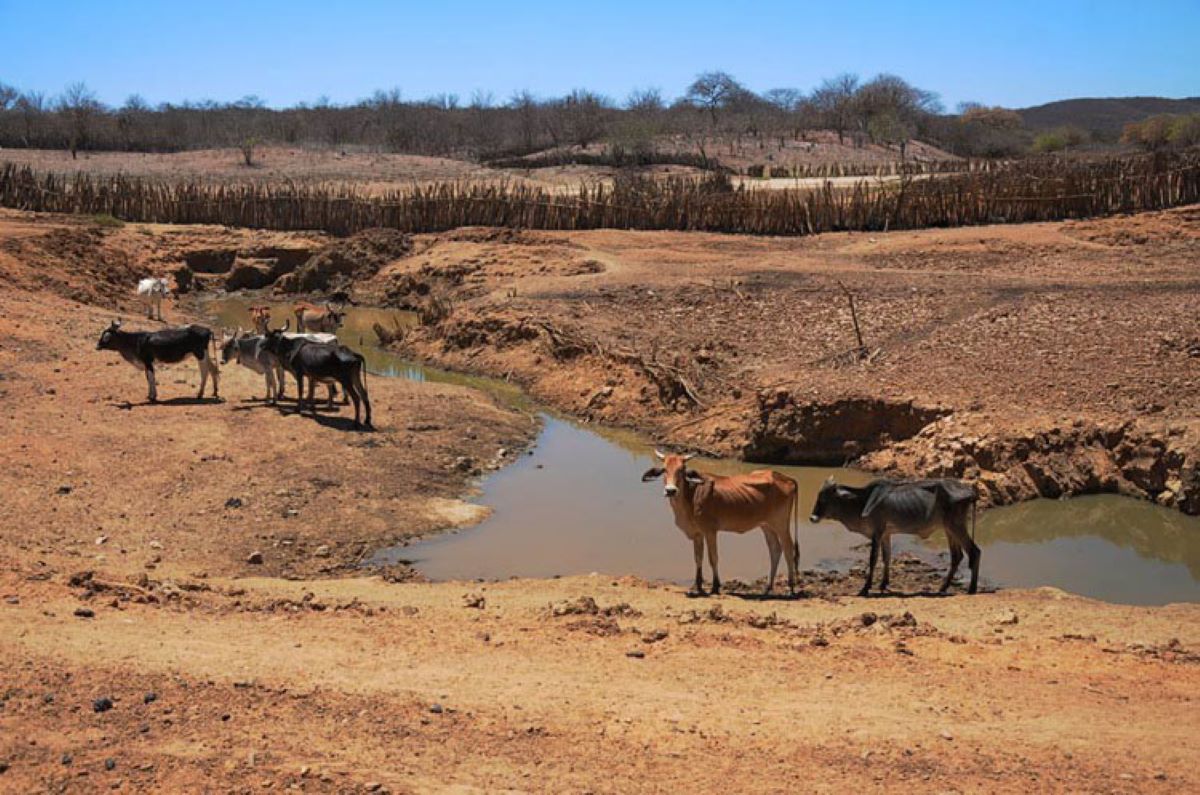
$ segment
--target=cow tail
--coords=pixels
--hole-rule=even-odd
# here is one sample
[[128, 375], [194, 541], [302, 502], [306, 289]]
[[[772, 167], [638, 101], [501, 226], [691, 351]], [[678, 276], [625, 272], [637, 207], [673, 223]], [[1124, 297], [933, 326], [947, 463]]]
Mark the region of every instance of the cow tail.
[[798, 510], [799, 484], [797, 483], [792, 497], [791, 514], [793, 542], [793, 566], [796, 572], [799, 577], [799, 555], [798, 532]]

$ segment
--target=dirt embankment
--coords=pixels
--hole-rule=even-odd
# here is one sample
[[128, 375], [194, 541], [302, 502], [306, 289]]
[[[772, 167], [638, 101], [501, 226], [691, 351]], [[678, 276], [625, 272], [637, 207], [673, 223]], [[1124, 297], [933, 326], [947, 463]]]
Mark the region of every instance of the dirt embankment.
[[[250, 401], [263, 388], [258, 376], [224, 367], [221, 404], [194, 401], [195, 365], [173, 366], [159, 379], [164, 404], [147, 407], [140, 376], [112, 354], [93, 350], [97, 334], [116, 311], [130, 309], [128, 278], [154, 270], [168, 245], [221, 244], [221, 231], [130, 227], [93, 232], [87, 221], [0, 215], [0, 440], [7, 455], [0, 476], [6, 519], [0, 527], [0, 791], [301, 791], [320, 792], [749, 790], [1186, 792], [1200, 788], [1191, 748], [1200, 665], [1200, 613], [1195, 605], [1140, 608], [1101, 604], [1048, 589], [945, 598], [902, 598], [928, 582], [897, 560], [897, 596], [864, 600], [849, 595], [858, 583], [810, 580], [805, 598], [762, 602], [739, 594], [689, 601], [679, 588], [604, 576], [491, 583], [423, 583], [347, 575], [364, 548], [469, 519], [461, 497], [470, 471], [503, 461], [532, 434], [532, 422], [467, 389], [375, 379], [369, 382], [379, 432], [349, 433], [346, 412], [304, 418]], [[489, 271], [546, 267], [549, 281], [596, 279], [601, 273], [564, 274], [575, 255], [547, 262], [558, 242], [492, 250], [484, 240], [438, 242], [474, 252], [481, 268], [462, 282], [486, 300]], [[580, 399], [581, 362], [608, 362], [593, 351], [559, 360], [530, 339], [510, 348], [563, 372], [561, 406]], [[625, 403], [624, 371], [609, 364], [616, 386], [591, 412], [643, 405], [638, 421], [692, 417], [664, 409], [658, 397]], [[224, 244], [266, 246], [259, 233], [228, 232]], [[560, 352], [574, 343], [562, 319], [550, 314]], [[496, 365], [498, 357], [491, 335], [475, 354]], [[713, 382], [698, 379], [694, 386], [707, 401]], [[532, 381], [550, 398], [556, 380]], [[392, 284], [388, 265], [371, 285]], [[675, 345], [668, 324], [655, 327]]]
[[[1200, 208], [1094, 221], [787, 239], [626, 232], [522, 233], [520, 243], [418, 235], [413, 255], [381, 270], [364, 291], [402, 305], [418, 289], [448, 297], [454, 311], [407, 336], [405, 349], [442, 365], [514, 377], [541, 399], [584, 418], [637, 427], [675, 445], [774, 462], [853, 464], [903, 474], [947, 474], [979, 480], [990, 503], [1100, 491], [1128, 493], [1193, 512], [1200, 510], [1200, 434], [1194, 420], [1200, 399], [1200, 334], [1193, 311], [1200, 289], [1193, 267], [1200, 249]], [[859, 352], [843, 285], [852, 292], [865, 347]]]

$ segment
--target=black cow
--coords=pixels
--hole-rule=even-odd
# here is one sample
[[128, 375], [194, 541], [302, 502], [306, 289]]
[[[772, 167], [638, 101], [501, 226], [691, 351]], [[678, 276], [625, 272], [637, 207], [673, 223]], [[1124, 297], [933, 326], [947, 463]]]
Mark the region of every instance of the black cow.
[[[976, 593], [981, 551], [972, 538], [977, 493], [974, 487], [954, 479], [918, 480], [876, 480], [864, 487], [839, 486], [830, 478], [820, 490], [810, 517], [813, 523], [827, 517], [840, 522], [849, 530], [872, 539], [867, 578], [859, 595], [869, 594], [879, 550], [883, 549], [884, 569], [880, 590], [887, 590], [890, 572], [891, 552], [890, 537], [893, 533], [917, 535], [927, 539], [939, 526], [945, 529], [951, 553], [951, 565], [940, 592], [948, 590], [965, 551], [972, 571], [969, 593]], [[972, 514], [972, 534], [967, 534], [967, 512]]]
[[354, 405], [355, 412], [354, 427], [364, 427], [360, 420], [360, 402], [365, 408], [365, 427], [372, 428], [371, 408], [364, 380], [365, 360], [362, 355], [342, 345], [327, 343], [318, 343], [302, 338], [289, 338], [283, 335], [291, 323], [287, 323], [283, 328], [270, 331], [266, 337], [265, 349], [277, 357], [282, 366], [293, 374], [296, 379], [298, 388], [298, 411], [304, 411], [304, 377], [309, 379], [309, 394], [308, 399], [311, 409], [315, 412], [312, 396], [312, 385], [318, 381], [339, 383]]
[[97, 344], [97, 350], [115, 350], [128, 362], [144, 372], [148, 385], [148, 401], [157, 402], [155, 363], [176, 364], [190, 355], [195, 356], [199, 363], [201, 380], [198, 398], [202, 398], [208, 378], [211, 374], [213, 382], [213, 397], [218, 397], [219, 379], [219, 370], [214, 357], [209, 353], [213, 335], [210, 329], [198, 325], [170, 328], [152, 332], [129, 332], [120, 330], [121, 321], [115, 320], [102, 334]]

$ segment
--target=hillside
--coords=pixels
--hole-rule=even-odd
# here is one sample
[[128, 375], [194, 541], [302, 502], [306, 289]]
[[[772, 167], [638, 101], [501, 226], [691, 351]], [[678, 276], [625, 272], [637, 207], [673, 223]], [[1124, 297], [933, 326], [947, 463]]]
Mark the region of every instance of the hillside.
[[1157, 97], [1120, 97], [1116, 98], [1079, 98], [1058, 101], [1018, 110], [1026, 127], [1035, 130], [1071, 125], [1108, 135], [1118, 135], [1125, 123], [1140, 120], [1152, 115], [1164, 113], [1179, 114], [1200, 112], [1200, 97], [1177, 99]]

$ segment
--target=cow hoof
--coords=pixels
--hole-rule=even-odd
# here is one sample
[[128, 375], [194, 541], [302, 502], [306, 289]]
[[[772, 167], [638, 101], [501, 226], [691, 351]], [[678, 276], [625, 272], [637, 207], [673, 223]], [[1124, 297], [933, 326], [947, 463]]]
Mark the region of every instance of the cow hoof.
[[869, 588], [865, 587], [858, 592], [858, 597], [867, 597], [871, 594]]

